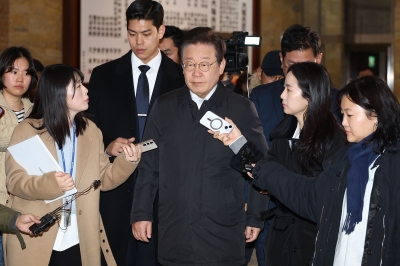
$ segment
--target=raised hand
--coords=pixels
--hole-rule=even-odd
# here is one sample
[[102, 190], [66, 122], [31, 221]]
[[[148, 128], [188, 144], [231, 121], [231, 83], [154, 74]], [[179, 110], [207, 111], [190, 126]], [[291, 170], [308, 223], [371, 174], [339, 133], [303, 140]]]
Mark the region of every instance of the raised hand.
[[126, 159], [127, 160], [131, 162], [137, 163], [140, 160], [142, 152], [141, 147], [138, 143], [138, 145], [135, 145], [132, 143], [131, 142], [129, 146], [124, 146], [123, 149], [123, 153]]
[[228, 146], [241, 136], [242, 136], [242, 134], [240, 130], [238, 128], [233, 122], [232, 120], [226, 117], [225, 116], [225, 121], [226, 121], [233, 126], [233, 127], [232, 131], [228, 134], [226, 133], [220, 134], [219, 131], [216, 131], [208, 130], [209, 133], [213, 135], [213, 137], [218, 139], [223, 142], [224, 146]]
[[132, 143], [134, 142], [135, 138], [133, 137], [128, 139], [120, 137], [119, 137], [109, 144], [106, 149], [106, 153], [111, 156], [117, 156], [123, 151], [123, 147], [128, 146]]

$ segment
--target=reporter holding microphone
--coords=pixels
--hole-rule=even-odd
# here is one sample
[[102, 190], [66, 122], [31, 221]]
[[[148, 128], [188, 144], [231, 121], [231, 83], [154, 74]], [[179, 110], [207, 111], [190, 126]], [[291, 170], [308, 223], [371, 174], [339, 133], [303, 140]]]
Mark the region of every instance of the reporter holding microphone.
[[265, 155], [252, 143], [248, 142], [231, 120], [227, 119], [234, 127], [230, 134], [210, 133], [227, 145], [236, 145], [235, 155], [232, 159], [231, 166], [242, 172], [240, 155], [244, 153], [252, 155], [256, 158], [249, 163], [253, 166], [246, 170], [248, 175], [253, 178], [252, 184], [268, 191], [297, 214], [317, 223], [318, 234], [315, 240], [315, 251], [311, 263], [315, 265], [330, 265], [339, 266], [365, 265], [370, 266], [377, 265], [390, 266], [400, 264], [400, 238], [398, 233], [400, 226], [400, 214], [398, 206], [400, 201], [400, 163], [400, 142], [400, 105], [397, 99], [386, 83], [381, 78], [373, 76], [365, 76], [352, 81], [339, 92], [343, 117], [342, 125], [346, 133], [348, 144], [322, 163], [323, 171], [313, 178], [307, 178], [301, 174], [291, 171], [278, 163], [276, 159], [269, 155]]
[[[104, 152], [104, 148], [101, 131], [85, 115], [89, 101], [87, 88], [83, 86], [84, 76], [79, 70], [69, 66], [60, 64], [46, 67], [42, 73], [33, 110], [29, 117], [17, 126], [11, 139], [10, 145], [16, 144], [34, 136], [38, 135], [63, 170], [62, 172], [49, 172], [39, 176], [30, 176], [23, 167], [16, 162], [8, 151], [6, 157], [7, 189], [11, 193], [7, 205], [22, 213], [31, 212], [37, 217], [41, 217], [68, 202], [68, 204], [59, 220], [40, 236], [32, 237], [24, 235], [23, 238], [27, 245], [26, 249], [22, 250], [16, 238], [5, 235], [5, 260], [8, 266], [74, 265], [101, 265], [100, 258], [101, 247], [108, 265], [116, 265], [112, 255], [112, 251], [108, 245], [106, 233], [102, 225], [99, 209], [100, 190], [104, 191], [113, 189], [122, 184], [132, 173], [139, 163], [142, 151], [140, 147], [132, 144], [123, 146], [120, 154], [111, 164]], [[61, 196], [67, 191], [75, 187], [79, 192], [87, 188], [97, 179], [101, 181], [100, 189], [92, 190], [73, 201], [70, 196], [59, 199], [46, 204], [45, 200], [52, 200]]]

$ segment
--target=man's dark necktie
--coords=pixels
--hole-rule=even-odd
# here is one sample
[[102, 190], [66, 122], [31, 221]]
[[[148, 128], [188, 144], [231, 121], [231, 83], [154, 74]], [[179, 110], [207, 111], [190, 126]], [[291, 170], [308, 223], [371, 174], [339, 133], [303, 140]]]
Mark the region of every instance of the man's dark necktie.
[[139, 76], [137, 87], [136, 96], [136, 102], [138, 117], [140, 136], [140, 140], [141, 142], [143, 136], [145, 124], [146, 122], [149, 105], [149, 87], [148, 80], [146, 74], [146, 73], [150, 68], [150, 67], [146, 65], [142, 65], [138, 67], [140, 69], [141, 73]]

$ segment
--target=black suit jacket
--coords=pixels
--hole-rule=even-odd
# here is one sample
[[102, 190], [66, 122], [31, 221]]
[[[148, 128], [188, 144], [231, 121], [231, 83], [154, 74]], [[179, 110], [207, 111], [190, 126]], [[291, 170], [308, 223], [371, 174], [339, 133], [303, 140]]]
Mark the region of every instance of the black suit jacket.
[[272, 131], [279, 123], [283, 119], [285, 115], [283, 111], [282, 104], [280, 96], [284, 89], [284, 79], [283, 79], [267, 84], [258, 86], [252, 90], [250, 95], [250, 99], [254, 104], [258, 113], [268, 145], [271, 146], [272, 142], [270, 135]]
[[[88, 113], [90, 117], [102, 131], [105, 148], [118, 137], [128, 138], [135, 137], [135, 143], [139, 138], [139, 131], [133, 81], [131, 58], [132, 51], [130, 51], [120, 58], [94, 68], [89, 84], [89, 106]], [[133, 195], [134, 180], [137, 174], [137, 170], [127, 181], [117, 188], [113, 190], [101, 193], [100, 202], [100, 210], [110, 245], [114, 256], [118, 265], [125, 265], [126, 254], [131, 226], [129, 221]], [[175, 63], [162, 52], [162, 59], [152, 96], [150, 103], [149, 113], [157, 97], [165, 93], [181, 87], [185, 84], [181, 66]], [[109, 159], [113, 161], [113, 156]]]

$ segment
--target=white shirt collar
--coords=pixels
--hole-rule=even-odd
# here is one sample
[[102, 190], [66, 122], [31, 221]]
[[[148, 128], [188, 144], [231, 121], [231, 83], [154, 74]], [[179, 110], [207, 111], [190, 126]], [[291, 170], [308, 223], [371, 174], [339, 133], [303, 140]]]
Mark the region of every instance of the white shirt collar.
[[300, 127], [298, 122], [297, 125], [297, 126], [292, 138], [295, 139], [299, 139], [300, 133]]
[[217, 84], [216, 84], [213, 89], [209, 92], [207, 96], [203, 98], [201, 98], [195, 94], [191, 91], [189, 89], [191, 98], [197, 105], [199, 110], [202, 104], [204, 102], [202, 101], [209, 100], [215, 91], [217, 87]]
[[146, 64], [143, 63], [132, 51], [131, 56], [132, 67], [133, 71], [137, 71], [140, 72], [140, 69], [139, 71], [138, 66], [143, 65], [147, 65], [151, 68], [150, 69], [149, 71], [156, 69], [157, 69], [158, 72], [158, 69], [161, 63], [162, 57], [160, 50], [158, 48], [158, 54]]
[[[150, 102], [156, 81], [159, 69], [161, 64], [162, 58], [162, 56], [160, 50], [158, 50], [158, 54], [151, 60], [146, 64], [151, 68], [146, 72], [146, 74], [149, 85], [149, 102]], [[141, 73], [140, 69], [138, 68], [140, 65], [144, 65], [144, 64], [132, 51], [131, 58], [132, 72], [134, 88], [134, 90], [136, 96], [138, 79]]]

